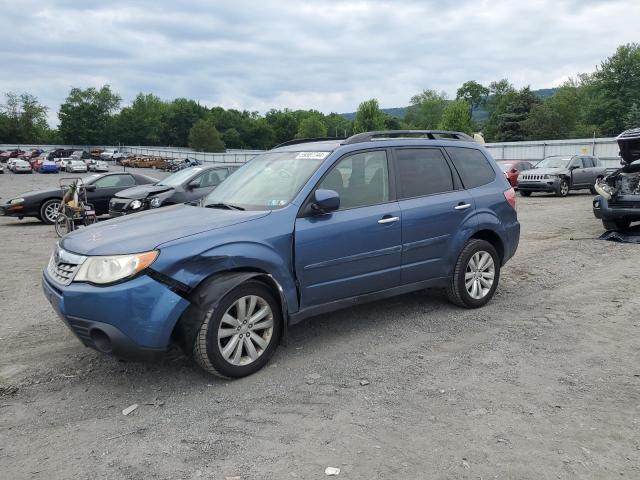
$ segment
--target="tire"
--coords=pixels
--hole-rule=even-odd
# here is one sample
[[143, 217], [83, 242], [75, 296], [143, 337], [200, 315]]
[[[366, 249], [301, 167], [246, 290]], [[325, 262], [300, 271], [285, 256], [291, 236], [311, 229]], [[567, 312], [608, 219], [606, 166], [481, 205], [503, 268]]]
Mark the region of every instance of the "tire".
[[527, 191], [519, 190], [519, 194], [523, 197], [528, 197], [530, 196], [532, 192], [531, 191]]
[[629, 228], [631, 222], [628, 220], [622, 220], [602, 219], [603, 227], [607, 230], [623, 230]]
[[561, 179], [557, 189], [556, 190], [555, 195], [559, 197], [566, 197], [569, 193], [570, 187], [569, 183], [567, 179], [563, 178], [564, 179]]
[[[447, 289], [447, 297], [452, 303], [465, 308], [479, 308], [489, 302], [493, 296], [499, 282], [500, 272], [500, 259], [496, 250], [488, 241], [477, 239], [470, 239], [465, 245], [458, 257], [450, 283]], [[476, 269], [474, 262], [478, 263], [479, 259], [481, 267]], [[490, 257], [489, 262], [486, 255]]]
[[66, 215], [60, 213], [56, 218], [54, 226], [56, 233], [58, 237], [62, 237], [69, 232], [68, 224]]
[[55, 222], [55, 212], [57, 212], [61, 203], [60, 199], [49, 199], [42, 204], [39, 211], [39, 217], [43, 223], [49, 225], [53, 225]]
[[[270, 289], [262, 282], [251, 280], [232, 289], [218, 302], [216, 308], [206, 311], [205, 317], [196, 337], [193, 352], [194, 358], [201, 368], [211, 374], [228, 378], [238, 378], [250, 375], [261, 369], [266, 364], [277, 348], [282, 331], [283, 320], [279, 304]], [[253, 325], [266, 326], [257, 330], [253, 328], [249, 329], [249, 317], [238, 310], [237, 302], [244, 303], [246, 312], [252, 307], [252, 298], [256, 299], [253, 305], [253, 315], [268, 306], [267, 318], [261, 318]], [[263, 343], [262, 349], [258, 343], [257, 338]], [[219, 338], [222, 329], [225, 336]], [[242, 323], [238, 324], [238, 317]], [[253, 354], [249, 352], [253, 347]]]

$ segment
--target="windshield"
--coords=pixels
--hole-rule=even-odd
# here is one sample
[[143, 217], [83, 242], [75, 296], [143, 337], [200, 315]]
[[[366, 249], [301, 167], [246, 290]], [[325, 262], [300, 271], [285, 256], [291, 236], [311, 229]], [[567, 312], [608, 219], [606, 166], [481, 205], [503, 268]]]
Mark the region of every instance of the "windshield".
[[167, 186], [174, 187], [178, 186], [182, 184], [195, 174], [203, 170], [201, 167], [191, 167], [179, 171], [171, 175], [157, 183], [156, 185], [163, 186]]
[[505, 172], [509, 171], [512, 168], [513, 164], [509, 163], [499, 163], [499, 165], [502, 171]]
[[536, 169], [543, 168], [567, 168], [571, 158], [567, 157], [547, 157], [538, 163], [535, 167]]
[[260, 154], [231, 175], [203, 200], [203, 205], [224, 204], [238, 206], [248, 210], [268, 210], [281, 208], [290, 203], [293, 198], [321, 164], [330, 152], [296, 152], [286, 151]]

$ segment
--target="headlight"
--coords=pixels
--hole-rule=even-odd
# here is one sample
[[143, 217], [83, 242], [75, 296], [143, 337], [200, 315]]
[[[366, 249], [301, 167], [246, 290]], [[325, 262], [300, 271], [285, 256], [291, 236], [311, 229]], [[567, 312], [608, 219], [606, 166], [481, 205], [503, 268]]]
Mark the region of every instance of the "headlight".
[[160, 199], [161, 198], [155, 197], [151, 199], [149, 204], [151, 208], [156, 208], [160, 207], [161, 203], [162, 203]]
[[21, 203], [24, 203], [24, 198], [15, 198], [11, 200], [10, 199], [9, 204], [13, 205]]
[[138, 209], [142, 206], [142, 202], [139, 200], [135, 200], [131, 202], [130, 207], [132, 209]]
[[73, 281], [84, 281], [99, 284], [103, 284], [115, 282], [134, 275], [148, 267], [154, 262], [158, 255], [159, 251], [151, 251], [137, 254], [110, 256], [100, 256], [88, 257], [79, 269]]

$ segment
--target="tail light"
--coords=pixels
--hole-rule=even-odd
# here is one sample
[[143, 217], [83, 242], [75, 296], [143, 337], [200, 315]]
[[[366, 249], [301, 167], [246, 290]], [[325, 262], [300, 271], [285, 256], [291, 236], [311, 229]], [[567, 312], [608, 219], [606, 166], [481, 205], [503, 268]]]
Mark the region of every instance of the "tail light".
[[513, 209], [516, 210], [516, 195], [515, 191], [513, 187], [512, 187], [505, 191], [504, 192], [504, 196], [506, 200]]

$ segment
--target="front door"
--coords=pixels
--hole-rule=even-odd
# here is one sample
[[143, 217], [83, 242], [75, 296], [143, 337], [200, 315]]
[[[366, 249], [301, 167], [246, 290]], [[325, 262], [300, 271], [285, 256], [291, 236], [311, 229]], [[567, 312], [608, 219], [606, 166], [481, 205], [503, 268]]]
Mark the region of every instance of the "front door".
[[110, 199], [117, 193], [122, 190], [136, 185], [135, 179], [129, 174], [124, 173], [118, 174], [105, 175], [92, 183], [97, 188], [92, 192], [87, 192], [87, 201], [93, 205], [98, 215], [108, 213], [108, 207]]
[[339, 210], [325, 214], [304, 216], [296, 220], [295, 233], [295, 268], [301, 291], [301, 309], [341, 299], [391, 288], [400, 285], [401, 239], [401, 213], [398, 203], [394, 201], [390, 189], [387, 155], [384, 150], [373, 150], [346, 156], [336, 163], [316, 188], [334, 190], [340, 195], [341, 203]]

